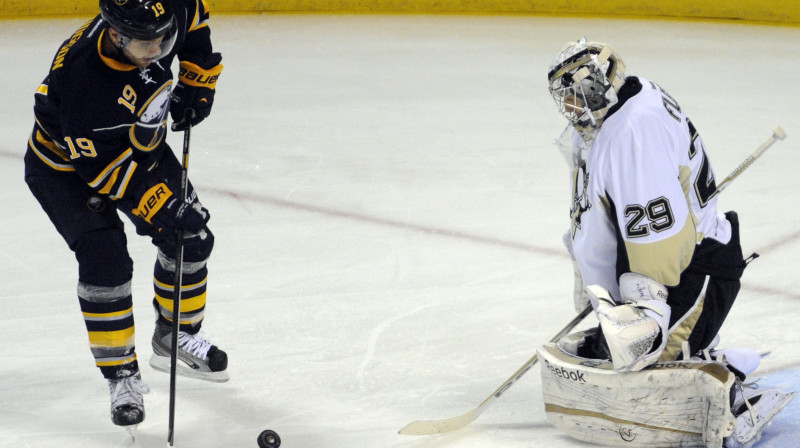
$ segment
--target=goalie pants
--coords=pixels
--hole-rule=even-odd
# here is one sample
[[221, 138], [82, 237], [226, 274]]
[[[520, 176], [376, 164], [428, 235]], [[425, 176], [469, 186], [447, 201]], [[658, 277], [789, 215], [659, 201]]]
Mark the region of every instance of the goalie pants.
[[[727, 245], [712, 239], [705, 239], [696, 248], [691, 263], [683, 273], [677, 286], [668, 288], [668, 303], [671, 308], [670, 332], [667, 348], [659, 361], [668, 361], [682, 358], [682, 346], [684, 341], [688, 341], [689, 352], [693, 355], [709, 347], [721, 328], [737, 296], [741, 286], [740, 279], [746, 266], [740, 243], [738, 215], [731, 210], [724, 215], [731, 224], [732, 236]], [[705, 294], [701, 293], [707, 280]]]
[[[697, 246], [690, 264], [682, 274], [678, 286], [668, 288], [668, 303], [671, 309], [667, 346], [658, 361], [663, 362], [682, 359], [683, 342], [688, 342], [690, 355], [695, 355], [709, 347], [721, 328], [736, 298], [741, 286], [740, 279], [746, 266], [740, 243], [738, 215], [732, 211], [725, 214], [732, 227], [732, 236], [727, 245], [712, 239], [705, 239]], [[601, 329], [598, 325], [597, 334], [580, 355], [585, 357], [610, 359], [610, 355]]]
[[[130, 376], [138, 371], [134, 339], [134, 325], [131, 286], [133, 263], [127, 248], [127, 238], [118, 211], [127, 215], [135, 225], [137, 234], [148, 236], [158, 249], [158, 256], [154, 268], [155, 305], [161, 322], [172, 322], [172, 296], [175, 270], [176, 232], [158, 228], [131, 214], [130, 210], [118, 209], [116, 203], [92, 190], [74, 171], [57, 171], [46, 165], [29, 148], [25, 157], [25, 180], [37, 200], [69, 247], [74, 253], [78, 263], [78, 298], [88, 333], [91, 351], [104, 377], [115, 378]], [[181, 330], [196, 334], [202, 324], [206, 298], [207, 261], [213, 248], [214, 236], [207, 227], [198, 234], [185, 236], [181, 304]], [[166, 148], [158, 167], [152, 173], [165, 180], [173, 191], [179, 191], [181, 166], [171, 150]], [[198, 200], [190, 183], [186, 196]]]

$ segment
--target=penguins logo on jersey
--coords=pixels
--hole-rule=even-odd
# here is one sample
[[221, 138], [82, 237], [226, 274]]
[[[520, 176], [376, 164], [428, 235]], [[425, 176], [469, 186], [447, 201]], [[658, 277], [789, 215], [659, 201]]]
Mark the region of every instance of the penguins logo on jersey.
[[170, 103], [170, 94], [172, 81], [171, 80], [166, 83], [157, 91], [153, 95], [145, 104], [140, 111], [138, 120], [132, 125], [130, 135], [131, 141], [137, 149], [148, 152], [156, 148], [163, 139], [166, 133], [167, 116], [169, 111]]
[[587, 190], [590, 176], [586, 169], [585, 163], [581, 162], [575, 169], [573, 175], [573, 196], [570, 214], [572, 222], [572, 237], [575, 238], [577, 231], [581, 228], [582, 222], [582, 215], [593, 207], [589, 200]]

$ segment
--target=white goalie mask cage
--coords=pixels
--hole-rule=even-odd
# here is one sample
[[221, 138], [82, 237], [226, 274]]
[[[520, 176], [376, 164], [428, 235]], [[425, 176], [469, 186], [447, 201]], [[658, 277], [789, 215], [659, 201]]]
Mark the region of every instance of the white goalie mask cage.
[[601, 125], [609, 109], [618, 102], [617, 91], [625, 81], [625, 64], [611, 47], [603, 43], [588, 41], [583, 37], [576, 42], [571, 42], [559, 53], [551, 64], [548, 76], [549, 90], [557, 105], [561, 114], [565, 116], [584, 138], [588, 140]]

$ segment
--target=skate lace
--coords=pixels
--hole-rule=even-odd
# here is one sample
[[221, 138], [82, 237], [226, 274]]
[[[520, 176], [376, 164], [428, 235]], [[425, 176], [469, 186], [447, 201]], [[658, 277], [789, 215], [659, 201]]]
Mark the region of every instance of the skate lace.
[[735, 387], [737, 387], [742, 395], [743, 403], [746, 407], [751, 416], [751, 420], [755, 426], [757, 420], [755, 412], [748, 398], [744, 394], [744, 389], [758, 389], [759, 387], [758, 381], [761, 379], [759, 378], [751, 382], [745, 383], [738, 379], [735, 380]]
[[113, 407], [128, 403], [133, 403], [142, 404], [142, 394], [149, 393], [150, 391], [149, 386], [138, 377], [129, 377], [116, 380], [111, 380], [111, 401]]
[[193, 335], [179, 330], [178, 339], [179, 347], [193, 356], [205, 360], [207, 359], [208, 352], [212, 346], [210, 342], [206, 340], [204, 336], [200, 333]]

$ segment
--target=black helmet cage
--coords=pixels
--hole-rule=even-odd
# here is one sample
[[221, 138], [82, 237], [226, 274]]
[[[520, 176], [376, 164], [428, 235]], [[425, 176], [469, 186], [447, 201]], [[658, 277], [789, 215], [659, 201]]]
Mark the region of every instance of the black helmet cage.
[[167, 0], [100, 0], [100, 10], [102, 18], [110, 27], [115, 29], [120, 35], [119, 47], [126, 49], [132, 39], [143, 41], [151, 41], [163, 38], [159, 44], [161, 52], [157, 59], [167, 55], [172, 49], [177, 38], [177, 20]]

